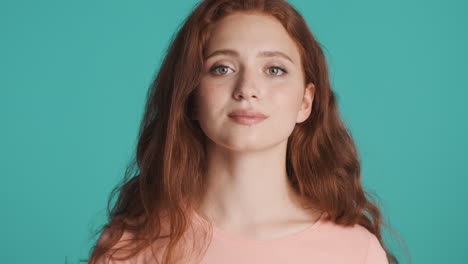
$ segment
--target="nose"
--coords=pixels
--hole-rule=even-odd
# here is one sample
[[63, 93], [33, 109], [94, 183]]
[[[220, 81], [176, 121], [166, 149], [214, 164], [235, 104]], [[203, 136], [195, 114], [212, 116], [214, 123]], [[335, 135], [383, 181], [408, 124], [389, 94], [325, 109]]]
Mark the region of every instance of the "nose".
[[238, 82], [236, 83], [236, 87], [233, 93], [233, 97], [237, 100], [245, 99], [248, 100], [251, 98], [258, 98], [258, 92], [256, 84], [255, 75], [254, 77], [252, 73], [248, 73], [246, 70], [242, 70]]

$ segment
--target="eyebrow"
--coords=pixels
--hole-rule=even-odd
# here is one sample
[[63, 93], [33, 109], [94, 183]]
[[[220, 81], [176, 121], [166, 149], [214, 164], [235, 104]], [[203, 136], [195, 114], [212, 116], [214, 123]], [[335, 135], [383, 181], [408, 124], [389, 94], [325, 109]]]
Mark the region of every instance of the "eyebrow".
[[[294, 64], [294, 63], [290, 57], [284, 53], [280, 51], [260, 51], [257, 55], [257, 57], [281, 57], [288, 60], [292, 63]], [[210, 58], [219, 55], [228, 55], [236, 57], [239, 57], [239, 53], [237, 51], [229, 49], [220, 49], [222, 50], [217, 50], [212, 53], [204, 58], [205, 61]]]

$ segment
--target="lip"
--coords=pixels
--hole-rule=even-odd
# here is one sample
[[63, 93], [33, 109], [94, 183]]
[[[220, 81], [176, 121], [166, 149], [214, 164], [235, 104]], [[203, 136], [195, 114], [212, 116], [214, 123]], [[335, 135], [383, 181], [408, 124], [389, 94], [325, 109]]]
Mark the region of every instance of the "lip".
[[229, 117], [239, 117], [258, 118], [267, 118], [267, 116], [260, 112], [254, 111], [255, 110], [242, 109], [238, 109], [233, 111], [228, 114]]
[[262, 113], [251, 110], [243, 109], [237, 109], [228, 114], [228, 116], [236, 122], [240, 124], [247, 125], [251, 125], [256, 124], [262, 121], [268, 117]]

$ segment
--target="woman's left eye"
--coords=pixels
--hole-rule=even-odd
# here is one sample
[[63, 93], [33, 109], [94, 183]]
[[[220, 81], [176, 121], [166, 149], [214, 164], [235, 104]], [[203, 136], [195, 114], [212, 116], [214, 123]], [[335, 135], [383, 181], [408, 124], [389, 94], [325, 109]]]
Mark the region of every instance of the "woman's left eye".
[[[273, 69], [276, 71], [272, 72], [274, 76], [275, 75], [280, 76], [286, 74], [287, 72], [284, 68], [276, 66], [273, 66], [271, 67], [267, 70]], [[277, 74], [278, 70], [283, 72], [283, 74]]]

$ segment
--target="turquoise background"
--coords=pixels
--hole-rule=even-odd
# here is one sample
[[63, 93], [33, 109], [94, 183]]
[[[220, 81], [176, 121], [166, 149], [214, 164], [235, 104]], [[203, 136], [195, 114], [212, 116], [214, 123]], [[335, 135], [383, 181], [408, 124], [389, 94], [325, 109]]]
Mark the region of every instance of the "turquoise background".
[[[147, 90], [159, 66], [169, 41], [182, 21], [189, 13], [196, 1], [58, 1], [1, 0], [0, 5], [0, 113], [1, 117], [0, 156], [2, 216], [1, 255], [2, 263], [75, 263], [85, 258], [93, 241], [89, 232], [104, 223], [106, 202], [111, 190], [123, 175], [125, 167], [132, 155]], [[441, 1], [402, 0], [386, 1], [290, 1], [303, 14], [312, 30], [323, 46], [330, 66], [331, 78], [344, 120], [352, 131], [361, 155], [365, 188], [379, 194], [381, 207], [391, 227], [398, 231], [407, 244], [414, 263], [468, 263], [467, 222], [468, 144], [467, 103], [468, 29], [467, 2], [459, 0]], [[404, 252], [387, 236], [402, 264], [409, 262], [404, 259]]]

